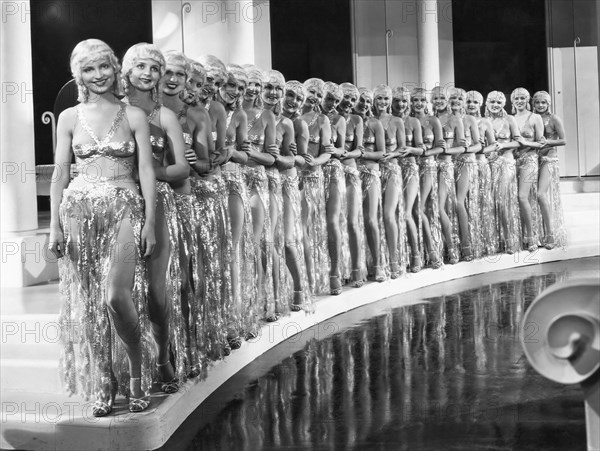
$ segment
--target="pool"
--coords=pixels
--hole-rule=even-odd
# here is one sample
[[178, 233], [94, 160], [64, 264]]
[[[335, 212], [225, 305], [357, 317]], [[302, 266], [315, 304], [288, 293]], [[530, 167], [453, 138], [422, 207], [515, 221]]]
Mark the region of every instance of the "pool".
[[[595, 257], [532, 266], [480, 275], [433, 286], [348, 312], [290, 339], [262, 356], [215, 391], [186, 421], [162, 449], [212, 450], [333, 449], [586, 449], [583, 397], [578, 386], [563, 386], [547, 380], [534, 371], [522, 352], [519, 337], [521, 319], [530, 302], [544, 289], [557, 282], [577, 277], [598, 277], [600, 273], [599, 259]], [[528, 327], [523, 333], [534, 336], [537, 330]]]

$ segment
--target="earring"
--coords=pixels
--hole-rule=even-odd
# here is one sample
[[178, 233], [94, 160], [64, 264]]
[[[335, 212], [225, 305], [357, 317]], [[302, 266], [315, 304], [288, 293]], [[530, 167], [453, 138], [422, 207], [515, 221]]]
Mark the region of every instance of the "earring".
[[128, 94], [128, 90], [129, 84], [127, 77], [124, 77], [122, 80], [122, 86], [123, 90], [126, 95]]
[[156, 84], [152, 90], [152, 94], [151, 94], [153, 102], [158, 103], [158, 89]]
[[77, 82], [78, 94], [77, 101], [81, 103], [84, 103], [88, 101], [89, 95], [89, 91], [87, 87], [82, 83], [81, 82]]

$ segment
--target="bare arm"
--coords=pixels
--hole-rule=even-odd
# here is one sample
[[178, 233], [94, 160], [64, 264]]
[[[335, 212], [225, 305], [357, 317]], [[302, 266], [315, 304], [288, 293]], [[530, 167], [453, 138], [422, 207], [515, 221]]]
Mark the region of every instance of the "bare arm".
[[156, 243], [154, 230], [155, 224], [156, 192], [155, 174], [152, 159], [152, 152], [150, 142], [149, 124], [148, 124], [145, 113], [139, 108], [127, 106], [127, 116], [137, 145], [138, 155], [138, 167], [140, 184], [145, 206], [145, 221], [142, 230], [142, 251], [147, 258], [152, 252]]
[[305, 166], [306, 162], [304, 156], [307, 155], [308, 149], [308, 139], [309, 133], [308, 126], [304, 120], [298, 118], [293, 121], [294, 126], [296, 143], [297, 149], [297, 154], [295, 160], [297, 166], [301, 168]]
[[319, 118], [320, 128], [320, 141], [319, 154], [314, 160], [314, 166], [322, 165], [326, 163], [331, 158], [333, 150], [332, 151], [333, 147], [331, 143], [332, 138], [331, 135], [331, 126], [329, 118], [325, 115], [321, 114]]
[[385, 135], [383, 127], [379, 120], [371, 121], [373, 134], [374, 132], [376, 149], [377, 150], [373, 151], [365, 152], [362, 158], [368, 160], [378, 161], [384, 157], [386, 149], [385, 148]]
[[445, 154], [452, 155], [457, 155], [465, 152], [465, 143], [466, 143], [464, 131], [464, 126], [463, 121], [456, 116], [453, 115], [453, 118], [454, 138], [453, 142], [454, 146], [446, 149]]
[[567, 144], [565, 135], [564, 126], [561, 119], [557, 115], [552, 115], [551, 120], [550, 118], [550, 123], [558, 136], [558, 139], [547, 139], [544, 147], [550, 147], [563, 146]]
[[182, 129], [174, 112], [165, 107], [161, 107], [160, 113], [161, 117], [161, 123], [166, 133], [168, 146], [168, 150], [172, 153], [174, 164], [155, 168], [156, 179], [167, 182], [177, 181], [189, 176], [189, 164], [185, 157], [185, 148]]
[[480, 141], [480, 135], [478, 126], [476, 121], [474, 117], [470, 116], [465, 116], [466, 120], [466, 126], [469, 127], [471, 134], [471, 144], [466, 150], [467, 153], [476, 153], [482, 150], [482, 145]]
[[254, 161], [262, 165], [267, 166], [273, 165], [275, 161], [275, 156], [271, 153], [279, 153], [275, 152], [276, 146], [275, 142], [276, 132], [276, 124], [274, 114], [270, 111], [266, 110], [261, 114], [261, 119], [265, 125], [264, 131], [265, 135], [263, 149], [259, 150], [255, 150], [253, 149], [248, 152], [248, 157]]
[[65, 255], [64, 243], [64, 237], [62, 227], [60, 223], [59, 210], [64, 189], [68, 186], [70, 178], [70, 170], [72, 154], [72, 130], [71, 125], [75, 123], [75, 108], [69, 108], [61, 113], [58, 119], [57, 128], [57, 140], [54, 165], [54, 169], [51, 181], [50, 194], [51, 210], [49, 249], [59, 258]]
[[434, 134], [434, 139], [435, 145], [430, 149], [425, 150], [424, 155], [429, 156], [436, 155], [444, 153], [445, 149], [445, 142], [443, 138], [443, 132], [441, 124], [437, 117], [430, 117]]

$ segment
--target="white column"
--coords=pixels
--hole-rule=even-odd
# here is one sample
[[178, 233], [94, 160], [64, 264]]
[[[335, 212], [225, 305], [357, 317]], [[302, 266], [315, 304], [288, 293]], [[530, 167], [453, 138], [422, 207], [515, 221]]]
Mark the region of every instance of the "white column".
[[439, 55], [438, 32], [438, 9], [436, 0], [419, 0], [417, 7], [417, 27], [418, 49], [419, 85], [429, 91], [440, 82]]
[[[2, 90], [2, 101], [0, 109], [0, 153], [2, 180], [1, 187], [1, 221], [2, 233], [32, 230], [38, 228], [35, 167], [32, 68], [30, 22], [30, 1], [15, 2], [1, 1], [1, 37], [2, 63], [1, 68]], [[52, 145], [49, 141], [47, 149], [52, 150]]]

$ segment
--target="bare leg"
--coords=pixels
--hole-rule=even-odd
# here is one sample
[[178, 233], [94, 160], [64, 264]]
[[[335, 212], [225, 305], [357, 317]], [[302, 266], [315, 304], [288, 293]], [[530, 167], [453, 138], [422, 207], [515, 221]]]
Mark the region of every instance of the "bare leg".
[[538, 201], [540, 208], [543, 221], [544, 231], [545, 236], [544, 240], [546, 248], [550, 249], [554, 247], [554, 233], [553, 226], [552, 209], [549, 197], [549, 190], [551, 179], [551, 174], [547, 164], [542, 163], [539, 168], [538, 191]]
[[420, 207], [423, 233], [424, 244], [428, 253], [433, 266], [438, 268], [440, 265], [439, 257], [435, 248], [434, 248], [431, 230], [426, 208], [428, 199], [431, 194], [433, 183], [433, 179], [432, 181], [433, 174], [425, 172], [421, 178], [421, 209]]
[[456, 189], [457, 201], [456, 208], [459, 224], [460, 238], [464, 259], [468, 261], [472, 260], [472, 245], [469, 232], [469, 222], [468, 213], [466, 207], [466, 198], [469, 191], [470, 185], [469, 175], [467, 165], [464, 165], [461, 170], [461, 174], [457, 182]]
[[330, 290], [331, 294], [336, 295], [341, 293], [340, 270], [341, 246], [340, 216], [341, 210], [341, 202], [339, 186], [337, 182], [332, 181], [327, 188], [329, 196], [326, 205], [327, 235], [328, 233], [328, 248], [330, 259]]
[[264, 228], [265, 216], [265, 208], [261, 199], [256, 189], [253, 189], [250, 198], [250, 202], [253, 224], [253, 232], [255, 240], [260, 250], [259, 257], [259, 262], [257, 266], [257, 281], [259, 289], [259, 294], [258, 296], [259, 302], [266, 303], [266, 293], [263, 284], [267, 256], [262, 251], [262, 236]]
[[165, 216], [164, 205], [159, 196], [156, 208], [155, 234], [156, 238], [156, 245], [148, 261], [148, 308], [149, 318], [152, 325], [152, 332], [157, 348], [157, 358], [159, 374], [162, 381], [171, 381], [175, 375], [172, 367], [169, 363], [170, 358], [169, 351], [169, 336], [170, 302], [167, 298], [166, 291], [166, 280], [170, 251], [170, 238]]
[[527, 247], [531, 251], [536, 249], [537, 247], [533, 241], [532, 218], [532, 208], [529, 199], [530, 193], [534, 183], [538, 181], [532, 179], [532, 171], [525, 167], [519, 172], [518, 181], [518, 194], [523, 238]]
[[383, 194], [383, 216], [390, 259], [391, 278], [397, 278], [400, 272], [399, 261], [398, 243], [399, 239], [399, 228], [397, 212], [400, 198], [400, 187], [395, 177], [389, 177], [386, 188]]
[[363, 282], [359, 270], [360, 264], [359, 260], [360, 254], [360, 248], [359, 250], [360, 240], [359, 215], [361, 204], [360, 193], [352, 183], [347, 183], [347, 205], [349, 244], [352, 268], [352, 281], [355, 286], [362, 286]]
[[134, 257], [136, 242], [131, 224], [128, 219], [124, 219], [121, 224], [114, 251], [108, 281], [108, 290], [107, 307], [119, 338], [122, 342], [127, 354], [129, 362], [129, 370], [131, 377], [130, 388], [133, 398], [140, 398], [144, 396], [140, 381], [142, 352], [140, 342], [140, 327], [138, 313], [131, 298], [136, 262]]
[[241, 296], [239, 292], [240, 270], [240, 241], [244, 224], [244, 209], [242, 200], [238, 194], [231, 194], [228, 199], [231, 229], [233, 258], [231, 262], [232, 296], [234, 307], [238, 313], [241, 313]]
[[[438, 189], [439, 203], [439, 209], [440, 221], [445, 244], [450, 259], [450, 263], [456, 263], [455, 258], [455, 252], [452, 237], [452, 224], [446, 210], [446, 205], [448, 198], [448, 189], [445, 178], [448, 177], [446, 173], [440, 170], [439, 173]], [[450, 183], [454, 183], [452, 180]]]
[[303, 242], [305, 257], [305, 261], [308, 279], [311, 290], [314, 294], [316, 278], [315, 269], [312, 260], [312, 248], [310, 238], [312, 231], [308, 229], [308, 219], [315, 207], [308, 204], [306, 197], [302, 195], [302, 206], [301, 210], [303, 230]]
[[367, 191], [366, 196], [364, 196], [363, 205], [365, 229], [368, 244], [372, 257], [376, 280], [382, 282], [385, 278], [382, 273], [377, 273], [382, 271], [381, 264], [381, 258], [379, 246], [380, 242], [380, 237], [378, 223], [378, 209], [381, 197], [381, 188], [380, 183], [374, 183], [376, 182], [370, 184]]
[[[275, 237], [275, 233], [279, 224], [281, 213], [276, 194], [269, 192], [270, 200], [269, 208], [270, 212], [271, 228], [270, 232], [271, 237]], [[279, 301], [280, 295], [280, 282], [279, 278], [280, 264], [280, 260], [278, 250], [273, 242], [271, 253], [272, 253], [273, 263], [272, 274], [273, 272], [273, 286], [275, 299]]]
[[[421, 265], [419, 253], [418, 231], [413, 214], [413, 210], [419, 189], [418, 177], [412, 177], [404, 187], [405, 189], [405, 215], [408, 237], [412, 253], [411, 262], [411, 270], [415, 272], [419, 270]], [[415, 260], [415, 256], [418, 257], [418, 261]]]

